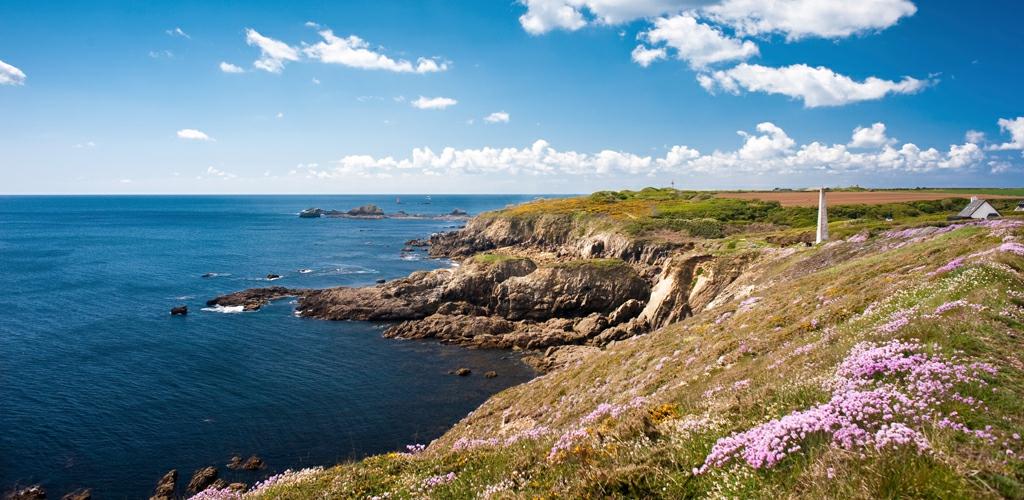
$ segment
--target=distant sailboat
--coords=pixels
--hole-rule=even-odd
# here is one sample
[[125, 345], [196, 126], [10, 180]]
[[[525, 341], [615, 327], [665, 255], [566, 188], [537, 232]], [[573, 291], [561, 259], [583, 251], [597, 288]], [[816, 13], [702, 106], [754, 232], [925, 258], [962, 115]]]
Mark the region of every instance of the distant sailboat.
[[395, 203], [397, 204], [401, 204], [401, 202], [400, 197], [396, 197], [396, 199]]

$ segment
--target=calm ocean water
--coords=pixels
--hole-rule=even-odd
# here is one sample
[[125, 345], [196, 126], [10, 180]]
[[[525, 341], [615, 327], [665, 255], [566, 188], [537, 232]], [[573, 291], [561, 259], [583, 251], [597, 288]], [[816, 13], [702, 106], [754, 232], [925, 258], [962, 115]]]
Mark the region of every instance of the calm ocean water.
[[[0, 197], [0, 274], [6, 287], [0, 300], [0, 490], [41, 481], [55, 498], [77, 487], [92, 487], [97, 498], [146, 498], [163, 472], [177, 467], [181, 489], [193, 470], [208, 465], [223, 466], [232, 454], [262, 456], [269, 468], [258, 473], [227, 473], [227, 478], [251, 483], [275, 471], [338, 461], [430, 441], [492, 394], [531, 377], [533, 373], [509, 352], [472, 350], [426, 341], [383, 340], [382, 325], [356, 322], [327, 322], [294, 317], [286, 300], [254, 313], [229, 314], [201, 311], [205, 300], [222, 293], [265, 285], [268, 272], [284, 276], [272, 284], [294, 287], [363, 285], [449, 264], [439, 260], [401, 258], [402, 242], [448, 229], [457, 222], [430, 220], [392, 220], [298, 219], [295, 213], [307, 207], [346, 209], [372, 201], [390, 211], [445, 213], [458, 208], [474, 213], [533, 198], [526, 196], [433, 196], [403, 196], [399, 206], [393, 196], [221, 196], [213, 197]], [[170, 317], [169, 308], [181, 304], [189, 305], [188, 317]], [[475, 376], [453, 377], [446, 371], [465, 365]], [[478, 376], [489, 369], [500, 373], [496, 380]]]

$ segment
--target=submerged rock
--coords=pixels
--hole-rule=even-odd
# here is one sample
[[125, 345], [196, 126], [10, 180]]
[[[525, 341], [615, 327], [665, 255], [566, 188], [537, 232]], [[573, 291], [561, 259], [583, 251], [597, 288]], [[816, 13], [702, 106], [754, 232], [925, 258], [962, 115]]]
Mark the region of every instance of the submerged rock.
[[171, 316], [183, 315], [181, 316], [186, 315], [188, 314], [188, 310], [187, 306], [181, 306], [173, 307], [170, 311]]
[[282, 276], [281, 275], [270, 273], [272, 274], [267, 274], [266, 277], [267, 280], [276, 280], [282, 278]]
[[463, 377], [467, 376], [471, 374], [471, 370], [463, 367], [456, 370], [455, 370], [454, 374], [458, 376]]
[[178, 473], [176, 469], [172, 469], [165, 474], [158, 482], [154, 490], [154, 494], [149, 500], [169, 500], [173, 498], [175, 493], [178, 477]]
[[5, 500], [42, 500], [46, 498], [46, 490], [40, 485], [33, 485], [28, 487], [20, 488], [8, 493], [4, 497]]
[[215, 482], [218, 478], [218, 471], [216, 467], [208, 466], [195, 471], [187, 487], [187, 491], [191, 493], [197, 493], [204, 490]]
[[489, 371], [484, 374], [485, 378], [492, 379], [490, 378], [495, 378], [497, 377], [497, 373], [494, 371]]
[[74, 491], [66, 494], [61, 497], [61, 500], [91, 500], [92, 498], [91, 489], [83, 488]]
[[265, 465], [262, 459], [255, 455], [251, 455], [241, 466], [242, 469], [252, 471], [261, 469], [265, 467]]

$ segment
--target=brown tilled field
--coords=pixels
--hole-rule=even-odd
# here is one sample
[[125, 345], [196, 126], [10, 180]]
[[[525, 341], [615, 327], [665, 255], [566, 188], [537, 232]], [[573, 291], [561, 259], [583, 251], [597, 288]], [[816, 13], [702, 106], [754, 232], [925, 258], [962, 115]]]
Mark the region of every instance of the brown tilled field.
[[[826, 193], [828, 205], [866, 204], [876, 204], [895, 203], [913, 201], [936, 200], [951, 198], [969, 198], [973, 196], [991, 199], [1021, 199], [1016, 196], [956, 193], [910, 191], [839, 191]], [[816, 206], [818, 202], [818, 191], [776, 192], [726, 192], [718, 193], [717, 197], [751, 200], [778, 201], [784, 206]]]

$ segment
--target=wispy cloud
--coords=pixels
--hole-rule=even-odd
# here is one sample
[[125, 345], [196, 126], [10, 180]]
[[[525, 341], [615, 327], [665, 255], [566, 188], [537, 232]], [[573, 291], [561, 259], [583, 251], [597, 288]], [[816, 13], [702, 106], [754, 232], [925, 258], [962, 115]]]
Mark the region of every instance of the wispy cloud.
[[223, 61], [219, 62], [219, 68], [222, 72], [227, 73], [233, 74], [244, 73], [245, 71], [244, 69], [236, 65]]
[[191, 36], [179, 27], [174, 27], [176, 28], [165, 30], [166, 34], [173, 37], [179, 37], [187, 39], [191, 39]]
[[213, 141], [214, 139], [204, 132], [196, 129], [182, 129], [178, 130], [176, 134], [178, 138], [186, 140], [209, 141]]
[[499, 112], [494, 112], [485, 117], [484, 120], [487, 123], [493, 124], [500, 123], [509, 123], [510, 119], [509, 113], [502, 111], [497, 111]]
[[783, 95], [803, 101], [805, 107], [809, 108], [844, 105], [857, 102], [880, 99], [890, 94], [914, 94], [933, 84], [933, 80], [921, 80], [905, 76], [900, 82], [873, 77], [858, 81], [822, 66], [816, 67], [800, 64], [781, 67], [770, 67], [743, 63], [731, 69], [697, 75], [698, 81], [705, 90], [713, 93], [719, 90], [732, 94], [738, 94], [744, 91]]
[[378, 51], [371, 48], [368, 42], [357, 36], [337, 37], [329, 28], [319, 32], [322, 41], [304, 48], [303, 53], [311, 59], [330, 64], [337, 64], [354, 68], [373, 70], [382, 70], [403, 73], [430, 73], [448, 70], [448, 62], [439, 59], [421, 57], [417, 59], [415, 63], [404, 59], [394, 59]]
[[0, 61], [0, 85], [23, 85], [27, 78], [26, 74], [20, 69], [1, 60]]
[[430, 98], [422, 96], [411, 102], [411, 105], [419, 109], [432, 110], [442, 110], [455, 105], [459, 102], [455, 99], [447, 97], [434, 97]]
[[258, 47], [261, 52], [261, 57], [252, 64], [255, 68], [274, 73], [280, 73], [283, 69], [286, 61], [299, 61], [299, 51], [295, 48], [281, 41], [264, 36], [255, 30], [250, 28], [246, 30], [246, 41], [248, 45]]

